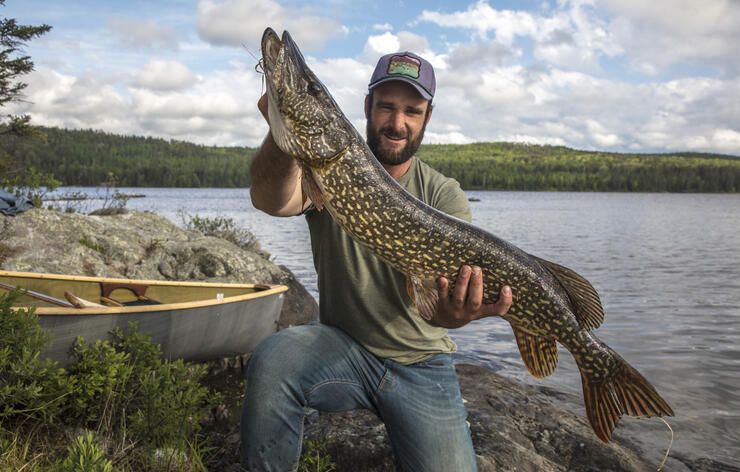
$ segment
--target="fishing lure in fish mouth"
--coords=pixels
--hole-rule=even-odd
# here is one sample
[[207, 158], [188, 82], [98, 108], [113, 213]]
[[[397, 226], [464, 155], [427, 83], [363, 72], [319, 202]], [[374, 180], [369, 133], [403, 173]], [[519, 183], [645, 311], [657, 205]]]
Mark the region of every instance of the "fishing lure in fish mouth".
[[286, 30], [281, 37], [268, 27], [262, 38], [263, 66], [268, 97], [269, 119], [273, 136], [282, 151], [294, 157], [303, 171], [304, 189], [318, 209], [326, 209], [337, 223], [356, 241], [392, 267], [407, 276], [410, 294], [421, 317], [430, 318], [436, 309], [437, 297], [435, 281], [442, 275], [453, 283], [462, 265], [482, 267], [485, 298], [498, 293], [505, 284], [512, 288], [514, 302], [504, 317], [511, 325], [524, 364], [532, 375], [539, 378], [551, 375], [557, 364], [558, 342], [574, 356], [581, 375], [586, 414], [596, 436], [607, 444], [620, 416], [646, 417], [673, 416], [672, 409], [643, 376], [592, 332], [602, 324], [604, 314], [598, 293], [586, 279], [570, 269], [527, 253], [497, 236], [432, 208], [408, 193], [382, 168], [360, 135], [341, 111], [323, 84], [307, 66], [297, 46]]

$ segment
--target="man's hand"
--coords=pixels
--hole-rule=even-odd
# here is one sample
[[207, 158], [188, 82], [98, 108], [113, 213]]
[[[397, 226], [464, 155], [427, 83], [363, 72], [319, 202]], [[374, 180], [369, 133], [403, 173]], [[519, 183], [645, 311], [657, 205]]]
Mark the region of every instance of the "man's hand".
[[482, 270], [476, 266], [471, 267], [466, 265], [460, 269], [453, 291], [449, 294], [449, 281], [444, 277], [440, 277], [437, 281], [437, 287], [439, 298], [435, 315], [430, 322], [435, 325], [451, 329], [462, 327], [471, 321], [490, 316], [503, 316], [509, 309], [512, 303], [512, 293], [509, 286], [504, 286], [497, 301], [492, 304], [482, 304], [483, 289]]

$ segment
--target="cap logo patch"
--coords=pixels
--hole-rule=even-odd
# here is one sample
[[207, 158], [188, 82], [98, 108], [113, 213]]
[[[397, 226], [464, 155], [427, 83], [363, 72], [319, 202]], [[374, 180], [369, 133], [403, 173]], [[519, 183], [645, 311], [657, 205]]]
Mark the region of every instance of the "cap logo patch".
[[399, 74], [408, 76], [415, 79], [419, 78], [419, 74], [421, 63], [415, 58], [408, 56], [394, 56], [390, 59], [387, 74]]

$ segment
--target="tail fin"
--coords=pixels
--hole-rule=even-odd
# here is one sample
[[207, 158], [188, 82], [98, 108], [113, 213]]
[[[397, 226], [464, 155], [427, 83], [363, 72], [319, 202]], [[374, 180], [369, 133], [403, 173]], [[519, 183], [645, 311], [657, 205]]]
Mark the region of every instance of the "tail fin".
[[612, 432], [618, 420], [624, 414], [635, 417], [673, 416], [673, 410], [648, 382], [644, 377], [620, 357], [617, 357], [618, 365], [605, 382], [591, 382], [581, 373], [586, 413], [592, 428], [597, 437], [604, 443], [608, 443]]

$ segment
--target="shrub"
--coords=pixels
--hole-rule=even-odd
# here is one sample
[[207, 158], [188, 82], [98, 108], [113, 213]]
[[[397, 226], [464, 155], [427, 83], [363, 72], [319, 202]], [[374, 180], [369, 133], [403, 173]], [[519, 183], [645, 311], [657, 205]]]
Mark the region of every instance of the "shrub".
[[0, 294], [0, 420], [21, 416], [34, 418], [52, 422], [61, 407], [64, 397], [69, 394], [71, 386], [64, 370], [56, 367], [56, 363], [40, 357], [42, 351], [49, 346], [50, 335], [39, 327], [35, 309], [13, 309], [13, 303], [21, 294], [16, 291]]
[[196, 230], [206, 235], [215, 236], [229, 241], [244, 249], [250, 249], [257, 248], [258, 242], [254, 234], [246, 229], [238, 227], [232, 218], [223, 216], [209, 217], [203, 217], [196, 215], [190, 215], [180, 210], [179, 215], [183, 222], [185, 228], [191, 230]]
[[114, 472], [114, 468], [111, 462], [105, 458], [103, 453], [96, 443], [92, 432], [88, 431], [83, 435], [78, 436], [72, 444], [68, 446], [67, 450], [68, 454], [66, 458], [61, 464], [58, 469], [59, 472]]

